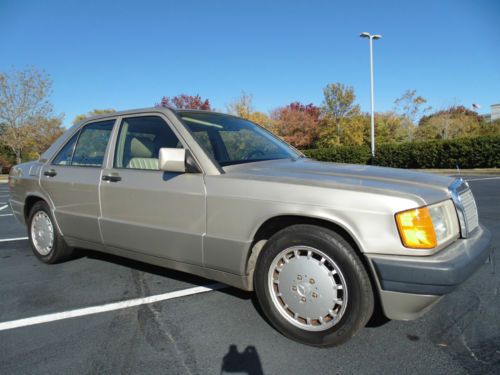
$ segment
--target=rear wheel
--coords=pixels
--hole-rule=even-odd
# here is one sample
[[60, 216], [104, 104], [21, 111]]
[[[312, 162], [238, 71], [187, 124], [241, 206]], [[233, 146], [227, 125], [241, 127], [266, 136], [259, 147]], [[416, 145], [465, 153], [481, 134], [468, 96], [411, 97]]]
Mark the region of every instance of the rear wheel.
[[73, 253], [73, 249], [67, 245], [57, 229], [50, 209], [46, 202], [42, 201], [37, 201], [31, 209], [28, 220], [28, 230], [31, 246], [34, 253], [41, 261], [52, 264], [61, 262], [70, 258]]
[[254, 283], [257, 295], [264, 312], [274, 326], [285, 335], [302, 343], [315, 346], [334, 346], [343, 343], [355, 335], [367, 322], [373, 311], [374, 301], [372, 287], [367, 273], [361, 261], [351, 246], [337, 233], [321, 227], [310, 225], [294, 225], [280, 231], [270, 238], [259, 258], [254, 276]]

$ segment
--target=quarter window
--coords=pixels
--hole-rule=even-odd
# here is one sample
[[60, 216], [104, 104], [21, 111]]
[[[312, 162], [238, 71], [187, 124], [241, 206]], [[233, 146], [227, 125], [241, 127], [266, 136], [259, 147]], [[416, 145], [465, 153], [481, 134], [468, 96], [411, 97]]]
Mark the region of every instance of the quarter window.
[[122, 121], [116, 148], [114, 166], [116, 168], [155, 170], [159, 170], [159, 152], [160, 148], [183, 148], [178, 138], [167, 124], [160, 117], [154, 116], [146, 116], [142, 117], [137, 117], [127, 118]]

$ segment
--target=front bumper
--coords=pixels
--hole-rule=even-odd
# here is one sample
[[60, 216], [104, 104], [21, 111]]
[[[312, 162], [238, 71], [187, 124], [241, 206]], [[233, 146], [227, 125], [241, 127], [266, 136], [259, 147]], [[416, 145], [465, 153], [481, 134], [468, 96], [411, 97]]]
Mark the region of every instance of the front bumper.
[[[368, 259], [377, 278], [384, 311], [388, 317], [396, 319], [411, 319], [419, 316], [426, 311], [429, 306], [438, 301], [439, 297], [450, 292], [470, 277], [486, 260], [490, 253], [491, 234], [486, 228], [478, 227], [471, 236], [465, 239], [459, 239], [446, 248], [431, 256], [420, 257], [367, 254]], [[405, 304], [398, 302], [398, 298], [406, 300]], [[391, 309], [400, 311], [390, 312]], [[405, 313], [405, 306], [409, 307]]]

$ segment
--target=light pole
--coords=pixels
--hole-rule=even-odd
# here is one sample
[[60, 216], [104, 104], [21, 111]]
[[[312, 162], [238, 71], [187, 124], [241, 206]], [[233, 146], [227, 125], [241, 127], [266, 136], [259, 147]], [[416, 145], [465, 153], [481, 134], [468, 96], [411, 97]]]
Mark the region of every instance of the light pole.
[[375, 133], [374, 112], [374, 90], [373, 67], [373, 40], [382, 38], [382, 36], [377, 34], [378, 35], [372, 35], [367, 32], [362, 32], [359, 37], [369, 38], [370, 52], [370, 75], [371, 97], [371, 164], [373, 165], [375, 162]]

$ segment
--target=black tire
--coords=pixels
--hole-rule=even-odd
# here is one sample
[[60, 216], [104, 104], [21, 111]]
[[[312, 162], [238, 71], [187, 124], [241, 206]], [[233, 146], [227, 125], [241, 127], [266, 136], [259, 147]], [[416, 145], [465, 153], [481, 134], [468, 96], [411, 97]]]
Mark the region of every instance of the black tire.
[[[362, 262], [355, 251], [343, 237], [333, 231], [313, 225], [293, 225], [278, 232], [270, 238], [258, 259], [254, 276], [254, 284], [257, 297], [264, 313], [275, 328], [287, 337], [304, 344], [319, 347], [337, 346], [349, 340], [364, 327], [372, 315], [374, 307], [374, 296], [369, 276]], [[348, 301], [342, 316], [338, 322], [330, 328], [320, 331], [311, 331], [297, 327], [284, 318], [273, 301], [268, 285], [268, 274], [274, 259], [284, 250], [294, 246], [308, 246], [319, 250], [330, 257], [338, 267], [343, 275], [348, 292]]]
[[[30, 211], [28, 219], [28, 233], [33, 253], [44, 263], [51, 264], [59, 263], [70, 259], [73, 255], [74, 250], [66, 244], [62, 236], [59, 232], [49, 206], [45, 201], [38, 201], [33, 206]], [[51, 248], [48, 254], [43, 254], [38, 251], [34, 243], [32, 236], [32, 224], [34, 216], [40, 211], [44, 212], [50, 220], [53, 228], [54, 240]]]

